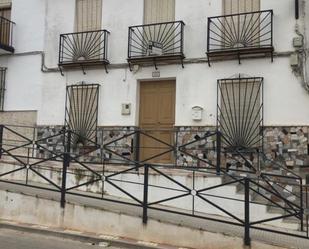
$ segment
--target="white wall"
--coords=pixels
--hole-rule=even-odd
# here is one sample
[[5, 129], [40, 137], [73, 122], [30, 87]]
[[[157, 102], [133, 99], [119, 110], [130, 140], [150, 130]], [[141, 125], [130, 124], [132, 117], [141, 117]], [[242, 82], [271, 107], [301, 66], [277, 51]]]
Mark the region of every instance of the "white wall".
[[13, 41], [14, 46], [16, 50], [16, 53], [34, 51], [41, 51], [44, 45], [45, 25], [45, 2], [49, 0], [12, 0], [12, 13], [11, 18], [16, 24], [14, 28]]
[[45, 35], [44, 39], [45, 43], [46, 63], [46, 67], [56, 67], [58, 62], [59, 40], [59, 35], [63, 33], [68, 33], [73, 32], [74, 25], [75, 7], [75, 0], [46, 0], [45, 27]]
[[[99, 125], [138, 125], [138, 81], [152, 79], [153, 67], [143, 67], [135, 74], [124, 68], [118, 69], [110, 69], [107, 75], [103, 69], [86, 70], [86, 76], [79, 70], [65, 72], [64, 77], [57, 73], [42, 73], [40, 69], [41, 55], [18, 56], [0, 56], [0, 66], [8, 66], [7, 87], [5, 102], [5, 110], [38, 110], [38, 124], [45, 125], [62, 125], [64, 120], [65, 86], [82, 81], [101, 84], [100, 92]], [[183, 70], [180, 65], [159, 66], [162, 79], [171, 78], [176, 80], [176, 125], [215, 125], [216, 116], [216, 85], [217, 79], [229, 77], [238, 73], [264, 77], [264, 83], [265, 125], [309, 125], [309, 96], [301, 86], [300, 82], [291, 72], [288, 57], [276, 58], [272, 64], [269, 58], [243, 60], [240, 66], [237, 61], [215, 62], [210, 68], [206, 63], [194, 64], [186, 64]], [[13, 0], [13, 10], [12, 19], [17, 22], [15, 33], [15, 47], [17, 52], [45, 50], [47, 67], [57, 67], [59, 39], [59, 34], [74, 32], [74, 0], [29, 0], [26, 5], [23, 0]], [[103, 0], [103, 27], [111, 32], [109, 42], [109, 60], [113, 63], [125, 63], [127, 58], [128, 26], [142, 24], [143, 16], [143, 0]], [[185, 54], [187, 58], [198, 58], [205, 57], [207, 35], [206, 22], [208, 17], [222, 14], [221, 1], [215, 0], [176, 0], [176, 20], [182, 20], [186, 23], [185, 30]], [[295, 36], [294, 1], [286, 0], [262, 0], [262, 9], [274, 9], [274, 43], [276, 51], [285, 52], [293, 50], [291, 40]], [[200, 105], [205, 109], [203, 120], [199, 122], [191, 121], [191, 106]], [[121, 103], [132, 103], [132, 114], [128, 116], [121, 116]]]
[[39, 56], [35, 55], [29, 56], [12, 56], [8, 58], [7, 68], [8, 67], [6, 79], [6, 88], [5, 95], [4, 110], [10, 111], [19, 110], [37, 110], [42, 102], [42, 97], [41, 93], [42, 89], [43, 77], [40, 70], [41, 61]]

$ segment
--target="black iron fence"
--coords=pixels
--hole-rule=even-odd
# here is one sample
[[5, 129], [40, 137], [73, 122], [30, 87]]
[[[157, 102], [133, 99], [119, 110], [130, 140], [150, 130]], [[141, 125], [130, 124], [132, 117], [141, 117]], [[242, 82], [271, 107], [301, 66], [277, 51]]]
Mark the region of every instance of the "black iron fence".
[[[300, 177], [293, 172], [280, 165], [275, 166], [281, 169], [279, 173], [267, 168], [255, 165], [251, 156], [247, 157], [245, 151], [234, 151], [235, 166], [226, 167], [225, 150], [221, 143], [221, 133], [216, 131], [197, 134], [191, 141], [183, 143], [178, 141], [171, 143], [157, 136], [152, 132], [140, 130], [117, 136], [103, 146], [93, 141], [86, 142], [92, 144], [91, 149], [76, 152], [72, 146], [72, 136], [81, 136], [72, 131], [65, 129], [41, 138], [32, 135], [31, 127], [24, 127], [24, 133], [17, 127], [0, 125], [0, 155], [2, 162], [0, 169], [0, 181], [59, 192], [61, 199], [61, 206], [65, 208], [66, 196], [71, 195], [97, 199], [134, 206], [141, 210], [143, 222], [147, 223], [148, 211], [166, 212], [213, 221], [244, 228], [244, 241], [246, 245], [250, 244], [250, 233], [252, 229], [265, 231], [302, 238], [308, 238], [308, 195]], [[165, 155], [181, 153], [200, 162], [195, 166], [179, 166], [175, 160], [170, 165], [161, 163], [155, 159], [166, 159]], [[103, 157], [100, 163], [89, 162], [81, 159], [86, 155], [100, 149], [105, 154], [117, 155], [118, 161], [113, 161], [108, 157]], [[293, 220], [299, 227], [293, 231], [269, 226], [269, 223], [288, 218]], [[117, 145], [120, 140], [130, 141], [129, 136], [140, 138], [126, 145], [126, 149], [140, 150], [139, 154], [120, 153]], [[58, 138], [62, 141], [61, 147], [56, 150], [44, 145], [44, 141]], [[201, 148], [212, 149], [216, 154], [215, 160], [209, 160], [209, 155], [196, 150], [195, 143]], [[261, 217], [260, 213], [265, 207], [277, 211], [266, 217]], [[41, 150], [49, 152], [49, 158], [39, 158], [34, 155]], [[142, 137], [152, 140], [156, 143], [150, 146], [144, 146]], [[263, 153], [255, 152], [263, 160]], [[49, 167], [47, 163], [59, 162]], [[51, 176], [51, 171], [56, 171], [55, 176]], [[15, 161], [10, 165], [9, 160]]]
[[59, 60], [58, 62], [60, 66], [72, 65], [76, 64], [78, 65], [105, 64], [109, 64], [107, 56], [108, 52], [108, 39], [109, 31], [105, 30], [99, 30], [95, 31], [79, 32], [63, 34], [60, 35], [59, 50]]
[[239, 56], [245, 54], [252, 54], [264, 52], [269, 52], [272, 56], [273, 48], [273, 10], [266, 10], [264, 11], [251, 12], [245, 13], [228, 15], [211, 17], [208, 18], [208, 23], [207, 32], [208, 36], [207, 41], [207, 53], [209, 57], [216, 56], [223, 54], [227, 55], [233, 53]]
[[10, 52], [14, 52], [13, 43], [13, 28], [15, 24], [15, 23], [5, 18], [0, 16], [0, 48], [10, 51]]
[[184, 27], [185, 25], [183, 21], [177, 21], [173, 22], [168, 22], [142, 25], [134, 26], [129, 27], [128, 38], [128, 60], [140, 58], [151, 58], [155, 57], [160, 58], [177, 57], [184, 58]]

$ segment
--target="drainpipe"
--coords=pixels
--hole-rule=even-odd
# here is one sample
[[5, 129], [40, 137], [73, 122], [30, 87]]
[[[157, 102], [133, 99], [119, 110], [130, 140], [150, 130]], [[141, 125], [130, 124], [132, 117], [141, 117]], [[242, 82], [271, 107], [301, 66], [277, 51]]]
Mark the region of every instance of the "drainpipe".
[[304, 43], [303, 50], [303, 75], [302, 73], [303, 79], [303, 84], [308, 92], [309, 92], [309, 74], [308, 76], [309, 68], [309, 64], [308, 60], [309, 50], [308, 44], [309, 36], [308, 30], [309, 16], [309, 3], [305, 0], [303, 0], [301, 10], [302, 8], [303, 24], [303, 39]]
[[299, 0], [295, 0], [295, 19], [298, 20], [299, 18]]
[[48, 68], [45, 64], [45, 55], [44, 51], [42, 51], [40, 52], [41, 56], [41, 70], [43, 73], [58, 72], [60, 71], [59, 68]]
[[309, 22], [309, 17], [307, 14], [309, 6], [306, 2], [306, 0], [298, 1], [300, 0], [295, 0], [295, 17], [296, 21], [295, 28], [295, 32], [301, 40], [301, 43], [294, 41], [295, 37], [293, 40], [293, 45], [296, 51], [291, 56], [298, 58], [298, 62], [291, 64], [293, 72], [299, 77], [301, 81], [303, 86], [309, 94], [309, 85], [308, 72], [309, 66], [307, 58], [309, 52], [307, 43], [308, 39], [307, 28], [307, 18]]

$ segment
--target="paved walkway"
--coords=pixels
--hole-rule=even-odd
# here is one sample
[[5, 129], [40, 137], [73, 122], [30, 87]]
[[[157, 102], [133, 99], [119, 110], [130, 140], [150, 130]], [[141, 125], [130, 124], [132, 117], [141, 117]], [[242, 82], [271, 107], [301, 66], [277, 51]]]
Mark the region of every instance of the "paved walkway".
[[[149, 209], [148, 215], [150, 219], [160, 220], [162, 222], [167, 222], [192, 228], [205, 230], [210, 232], [221, 233], [233, 236], [243, 237], [244, 230], [243, 227], [203, 219], [180, 215], [162, 211]], [[251, 229], [251, 239], [264, 242], [274, 245], [291, 248], [308, 249], [309, 247], [309, 240], [305, 239], [278, 234], [255, 229]], [[67, 202], [98, 208], [103, 208], [110, 211], [122, 213], [140, 217], [142, 213], [142, 209], [138, 207], [116, 203], [114, 202], [99, 200], [91, 198], [83, 198], [79, 196], [71, 195], [67, 195]], [[51, 191], [26, 187], [18, 185], [5, 183], [0, 182], [0, 189], [45, 198], [60, 201], [60, 193]], [[217, 216], [207, 216], [211, 218], [220, 218]], [[229, 219], [221, 217], [222, 220], [227, 220]], [[281, 231], [287, 231], [282, 229]]]

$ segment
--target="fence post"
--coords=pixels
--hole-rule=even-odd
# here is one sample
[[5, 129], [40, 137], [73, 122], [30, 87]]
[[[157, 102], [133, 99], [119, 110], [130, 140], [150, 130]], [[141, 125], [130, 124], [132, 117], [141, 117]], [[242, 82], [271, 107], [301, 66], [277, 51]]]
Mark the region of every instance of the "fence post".
[[137, 130], [136, 135], [136, 141], [134, 145], [135, 146], [134, 157], [136, 164], [136, 166], [139, 166], [140, 156], [140, 130]]
[[[66, 184], [67, 168], [69, 167], [70, 161], [70, 154], [71, 136], [71, 132], [69, 129], [67, 132], [68, 136], [67, 143], [64, 144], [63, 163], [62, 178], [61, 197], [61, 207], [64, 208], [65, 206], [65, 200], [66, 188]], [[65, 139], [65, 131], [64, 133], [64, 141]]]
[[217, 155], [216, 170], [216, 174], [219, 175], [220, 175], [221, 167], [221, 135], [220, 131], [217, 131], [216, 147], [217, 149]]
[[2, 150], [3, 136], [3, 130], [4, 126], [2, 125], [0, 125], [0, 160], [2, 157]]
[[249, 178], [245, 178], [244, 181], [245, 189], [245, 193], [244, 212], [244, 245], [249, 246], [251, 245], [250, 232], [250, 198], [249, 193], [250, 195], [250, 188], [249, 190], [250, 184], [249, 186], [250, 182]]
[[144, 186], [143, 203], [143, 223], [146, 224], [147, 224], [148, 214], [147, 216], [148, 200], [148, 185], [149, 169], [149, 165], [145, 164], [144, 167]]
[[304, 231], [304, 212], [303, 197], [303, 182], [301, 177], [300, 180], [300, 206], [301, 210], [300, 210], [301, 226], [301, 231]]

